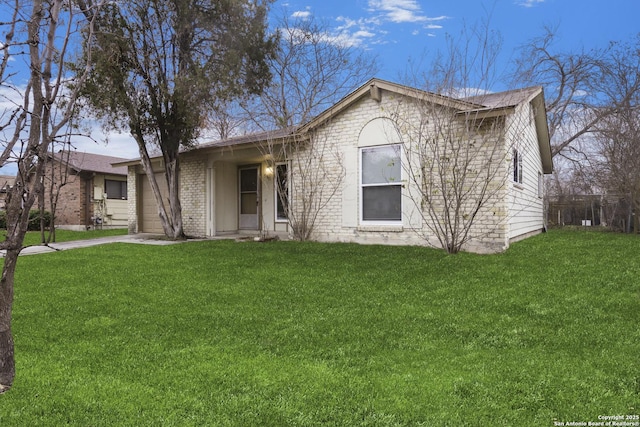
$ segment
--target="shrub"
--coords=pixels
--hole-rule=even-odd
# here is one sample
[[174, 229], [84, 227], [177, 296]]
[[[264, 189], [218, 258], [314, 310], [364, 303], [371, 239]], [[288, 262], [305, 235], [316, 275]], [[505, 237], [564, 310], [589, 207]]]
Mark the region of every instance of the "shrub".
[[[40, 220], [41, 216], [39, 210], [31, 210], [29, 214], [28, 231], [35, 231], [40, 230]], [[6, 211], [0, 211], [0, 229], [7, 229], [7, 215]], [[45, 222], [45, 227], [48, 228], [51, 223], [51, 214], [49, 211], [45, 211], [43, 215]]]

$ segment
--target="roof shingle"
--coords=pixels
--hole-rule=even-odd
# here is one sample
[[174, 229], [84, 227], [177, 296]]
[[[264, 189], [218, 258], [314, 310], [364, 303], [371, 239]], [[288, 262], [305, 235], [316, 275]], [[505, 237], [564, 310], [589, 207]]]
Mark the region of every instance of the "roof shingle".
[[84, 171], [110, 174], [121, 175], [127, 175], [127, 166], [114, 167], [112, 164], [129, 160], [124, 158], [89, 153], [73, 151], [72, 152], [58, 153], [54, 154], [54, 158], [62, 163], [67, 165], [78, 172]]

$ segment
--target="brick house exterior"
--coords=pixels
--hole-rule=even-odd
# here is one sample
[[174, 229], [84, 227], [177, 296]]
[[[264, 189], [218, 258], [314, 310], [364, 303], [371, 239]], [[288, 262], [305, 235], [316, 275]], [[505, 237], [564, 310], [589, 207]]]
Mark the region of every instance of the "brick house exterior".
[[[69, 152], [71, 153], [57, 153], [49, 157], [44, 177], [45, 193], [45, 210], [52, 211], [51, 195], [58, 193], [58, 199], [55, 210], [55, 225], [59, 228], [78, 230], [84, 230], [95, 227], [126, 228], [128, 221], [127, 216], [126, 185], [127, 167], [114, 168], [111, 163], [121, 162], [126, 159], [89, 153]], [[108, 196], [108, 189], [112, 189], [112, 197]], [[126, 197], [122, 198], [118, 191], [122, 191]]]
[[4, 210], [6, 207], [6, 199], [8, 192], [12, 187], [15, 180], [15, 176], [5, 175], [0, 175], [0, 210]]
[[[480, 145], [474, 156], [477, 168], [481, 170], [484, 161], [497, 152], [495, 171], [487, 187], [491, 190], [489, 202], [478, 211], [471, 233], [472, 238], [464, 249], [477, 252], [498, 252], [507, 248], [509, 243], [542, 231], [545, 225], [541, 183], [542, 176], [553, 170], [542, 88], [537, 87], [464, 99], [457, 99], [436, 95], [377, 79], [373, 79], [300, 128], [249, 135], [205, 144], [180, 154], [180, 194], [184, 227], [186, 235], [203, 237], [239, 233], [288, 236], [293, 235], [292, 222], [282, 217], [282, 201], [288, 201], [288, 216], [302, 215], [310, 188], [309, 179], [329, 184], [314, 212], [315, 224], [310, 237], [314, 240], [404, 245], [438, 245], [422, 203], [420, 181], [409, 179], [410, 171], [424, 168], [423, 164], [410, 155], [417, 123], [435, 123], [435, 117], [420, 117], [420, 106], [439, 106], [461, 118], [456, 125], [464, 127], [470, 116], [481, 117], [488, 123], [500, 123], [499, 132], [493, 128], [476, 132], [480, 137], [466, 143]], [[144, 174], [137, 160], [119, 164], [128, 167], [129, 232], [163, 232], [156, 221], [157, 211]], [[371, 176], [379, 182], [367, 183], [372, 165], [395, 177], [375, 178], [376, 170]], [[314, 153], [312, 147], [322, 141], [323, 153]], [[286, 173], [287, 190], [277, 184]], [[302, 172], [321, 171], [322, 175], [306, 175]], [[159, 170], [161, 158], [153, 159]], [[293, 150], [277, 147], [300, 147]]]

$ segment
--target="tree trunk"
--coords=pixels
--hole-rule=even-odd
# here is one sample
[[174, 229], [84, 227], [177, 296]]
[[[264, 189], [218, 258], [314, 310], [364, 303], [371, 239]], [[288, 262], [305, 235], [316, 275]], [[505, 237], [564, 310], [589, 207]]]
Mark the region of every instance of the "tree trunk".
[[165, 235], [171, 239], [177, 239], [184, 238], [183, 226], [181, 212], [181, 206], [179, 201], [177, 160], [170, 162], [165, 161], [165, 175], [169, 189], [169, 211], [168, 213], [159, 187], [154, 173], [153, 168], [142, 134], [132, 125], [132, 133], [138, 143], [143, 169], [146, 174], [156, 202], [158, 213]]
[[640, 198], [638, 198], [638, 193], [634, 191], [631, 197], [631, 213], [633, 220], [633, 234], [640, 234]]
[[175, 158], [165, 162], [165, 170], [169, 192], [169, 201], [172, 229], [171, 228], [172, 235], [168, 237], [174, 239], [181, 239], [185, 237], [184, 234], [182, 217], [181, 212], [181, 206], [179, 196], [179, 167], [177, 158]]
[[16, 264], [20, 249], [8, 249], [5, 257], [2, 277], [0, 280], [0, 394], [6, 391], [12, 386], [15, 376], [14, 344], [11, 329], [14, 277]]

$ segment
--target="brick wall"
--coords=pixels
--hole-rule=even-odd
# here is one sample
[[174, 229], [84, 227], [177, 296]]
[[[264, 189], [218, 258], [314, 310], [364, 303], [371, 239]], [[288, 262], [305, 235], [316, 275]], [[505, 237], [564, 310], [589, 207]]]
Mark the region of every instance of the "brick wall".
[[205, 206], [206, 200], [205, 194], [206, 190], [205, 171], [205, 165], [204, 161], [196, 159], [182, 159], [180, 165], [180, 197], [184, 230], [186, 235], [196, 237], [201, 237], [205, 236], [206, 232], [205, 224], [206, 216]]
[[51, 211], [51, 194], [52, 183], [54, 193], [58, 191], [58, 196], [55, 217], [55, 224], [58, 226], [72, 226], [83, 227], [90, 224], [90, 219], [87, 221], [85, 210], [86, 184], [86, 179], [72, 173], [61, 167], [59, 163], [47, 163], [44, 180], [45, 192], [45, 209]]
[[138, 216], [137, 205], [138, 201], [137, 186], [137, 181], [138, 175], [136, 166], [128, 166], [127, 183], [127, 190], [128, 230], [128, 234], [136, 234], [138, 231]]
[[[321, 176], [324, 200], [320, 200], [313, 236], [316, 240], [407, 245], [440, 245], [432, 228], [428, 212], [421, 207], [421, 193], [416, 183], [407, 178], [408, 170], [403, 170], [403, 220], [401, 225], [381, 226], [371, 226], [360, 223], [360, 171], [359, 148], [367, 146], [367, 141], [359, 141], [359, 137], [366, 124], [377, 118], [394, 119], [401, 117], [408, 123], [418, 123], [420, 118], [415, 106], [402, 97], [384, 92], [381, 103], [366, 96], [335, 117], [321, 129], [315, 137], [315, 143], [323, 147], [319, 157], [312, 147], [299, 154], [299, 158], [292, 161], [294, 175], [296, 162], [303, 164], [307, 170], [324, 171]], [[490, 200], [477, 214], [470, 232], [474, 239], [464, 248], [478, 252], [495, 252], [503, 250], [508, 245], [505, 200], [507, 165], [503, 148], [496, 154], [494, 148], [496, 144], [502, 144], [503, 140], [500, 133], [479, 138], [480, 143], [472, 167], [478, 176], [482, 177], [482, 168], [488, 156], [493, 156], [496, 172], [489, 186], [492, 195]], [[294, 188], [293, 201], [298, 204], [303, 194], [310, 194], [310, 182], [305, 184], [293, 177]], [[408, 144], [418, 139], [410, 135], [411, 129], [397, 125], [404, 143]], [[405, 169], [409, 161], [406, 154], [403, 159]], [[465, 211], [472, 212], [474, 206], [465, 206]]]

